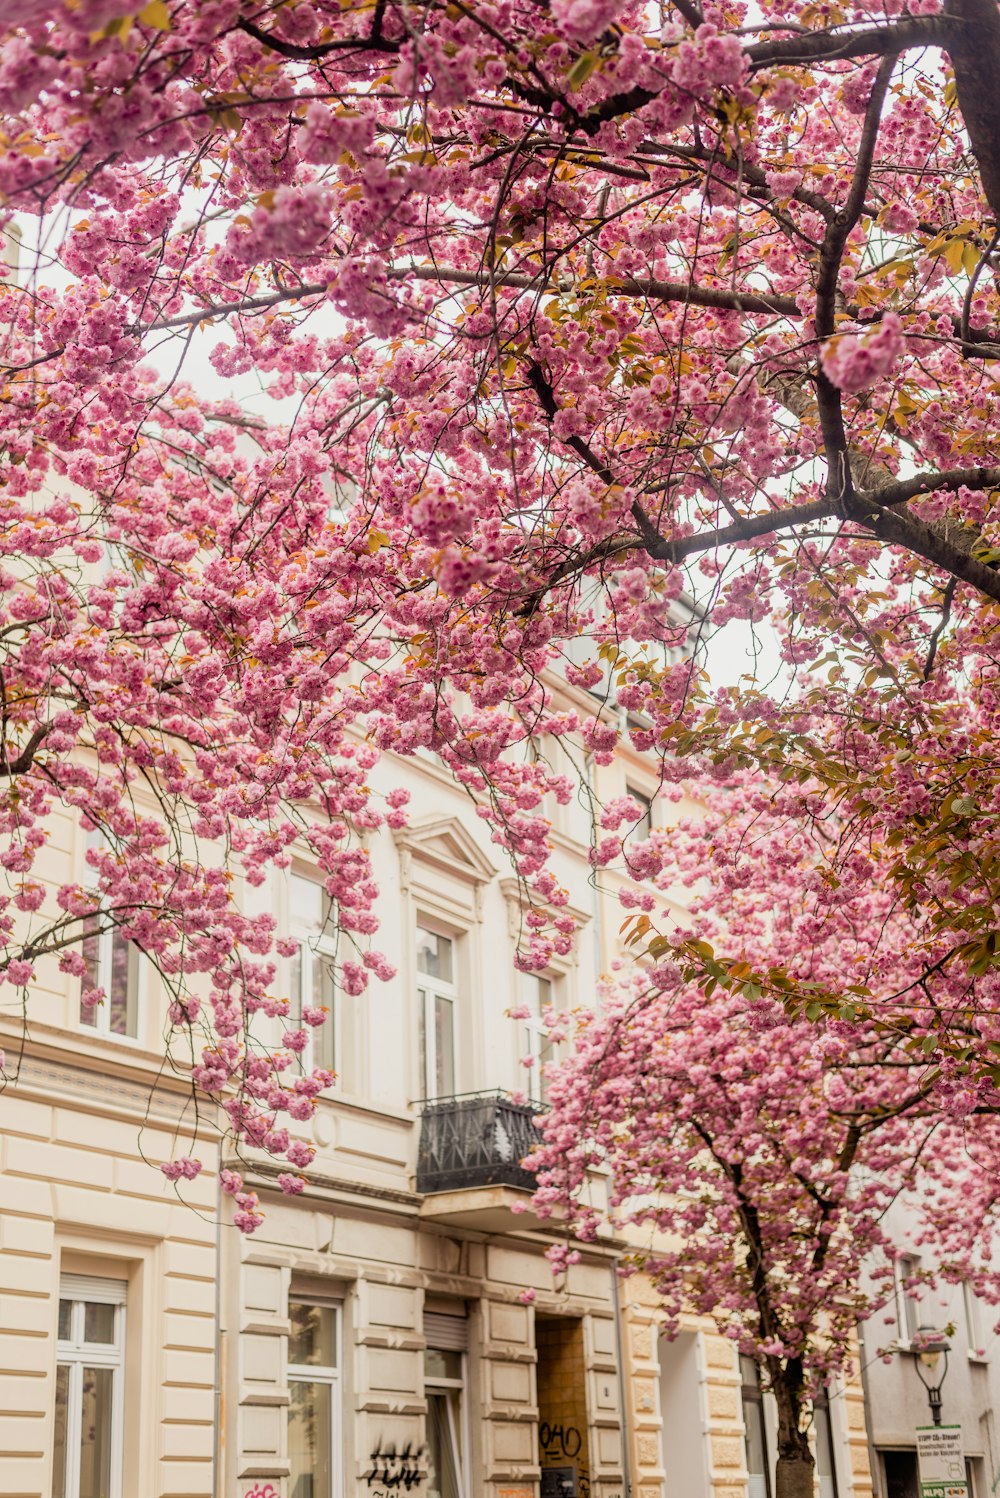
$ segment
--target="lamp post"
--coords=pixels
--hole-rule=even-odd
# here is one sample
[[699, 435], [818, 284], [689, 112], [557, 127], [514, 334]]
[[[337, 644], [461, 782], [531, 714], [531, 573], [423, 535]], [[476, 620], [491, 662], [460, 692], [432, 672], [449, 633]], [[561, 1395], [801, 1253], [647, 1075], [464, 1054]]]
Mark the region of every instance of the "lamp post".
[[941, 1425], [942, 1400], [941, 1389], [947, 1373], [950, 1345], [944, 1333], [929, 1328], [920, 1328], [915, 1340], [917, 1348], [916, 1372], [926, 1390], [933, 1424]]

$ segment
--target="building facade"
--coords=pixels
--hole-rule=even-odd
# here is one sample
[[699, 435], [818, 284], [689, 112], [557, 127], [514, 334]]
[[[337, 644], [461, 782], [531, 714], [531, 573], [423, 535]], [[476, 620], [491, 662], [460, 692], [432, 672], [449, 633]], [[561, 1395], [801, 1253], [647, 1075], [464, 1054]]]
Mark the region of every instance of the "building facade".
[[[196, 1119], [182, 1078], [162, 1071], [165, 1000], [143, 959], [110, 936], [87, 947], [88, 981], [105, 985], [109, 999], [96, 1016], [81, 1010], [79, 982], [41, 963], [26, 1032], [16, 1011], [0, 1016], [11, 1078], [0, 1100], [0, 1492], [24, 1498], [368, 1498], [409, 1492], [427, 1498], [759, 1498], [773, 1493], [773, 1442], [767, 1400], [749, 1387], [731, 1347], [707, 1322], [692, 1320], [673, 1344], [662, 1338], [654, 1294], [641, 1276], [622, 1281], [615, 1270], [623, 1245], [610, 1237], [585, 1247], [563, 1280], [554, 1281], [544, 1252], [561, 1230], [526, 1211], [531, 1183], [519, 1163], [532, 1143], [531, 1107], [510, 1095], [542, 1096], [541, 1064], [552, 1055], [541, 1012], [588, 1003], [618, 946], [619, 909], [612, 894], [598, 899], [588, 877], [589, 814], [582, 804], [551, 808], [555, 867], [577, 927], [573, 951], [542, 976], [518, 975], [513, 960], [522, 915], [517, 885], [452, 780], [429, 754], [375, 772], [412, 793], [408, 828], [371, 842], [381, 896], [381, 945], [397, 975], [354, 1000], [332, 987], [320, 879], [304, 854], [245, 900], [271, 912], [299, 947], [281, 975], [294, 1004], [322, 1001], [333, 1011], [308, 1059], [334, 1066], [338, 1082], [302, 1135], [318, 1151], [302, 1196], [283, 1197], [265, 1160], [234, 1160], [263, 1201], [266, 1222], [251, 1238], [236, 1232], [211, 1174], [219, 1164], [211, 1118]], [[833, 1395], [821, 1442], [819, 1498], [870, 1498], [862, 1403], [854, 1388]], [[86, 877], [84, 837], [68, 822], [51, 836], [46, 874], [53, 884]], [[624, 754], [594, 784], [601, 799], [654, 796], [649, 766]], [[205, 1160], [205, 1176], [174, 1188], [154, 1165], [189, 1149]]]
[[920, 1498], [917, 1456], [917, 1429], [934, 1423], [928, 1389], [939, 1389], [941, 1425], [960, 1427], [963, 1474], [970, 1498], [990, 1498], [1000, 1486], [1000, 1449], [995, 1413], [1000, 1407], [1000, 1345], [995, 1330], [997, 1309], [980, 1301], [970, 1284], [928, 1284], [923, 1277], [936, 1266], [927, 1262], [918, 1244], [920, 1221], [911, 1204], [901, 1200], [893, 1205], [890, 1225], [894, 1239], [905, 1247], [895, 1261], [895, 1296], [882, 1317], [875, 1317], [861, 1330], [872, 1465], [880, 1498]]

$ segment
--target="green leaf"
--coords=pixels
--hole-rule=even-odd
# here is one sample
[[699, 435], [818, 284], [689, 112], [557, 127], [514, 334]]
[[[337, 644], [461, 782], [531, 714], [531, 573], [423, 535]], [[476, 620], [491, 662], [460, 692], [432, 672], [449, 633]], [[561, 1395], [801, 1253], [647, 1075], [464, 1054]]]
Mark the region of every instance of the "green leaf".
[[566, 82], [570, 90], [574, 91], [582, 87], [600, 65], [602, 55], [598, 49], [592, 49], [578, 57], [568, 71], [566, 77]]

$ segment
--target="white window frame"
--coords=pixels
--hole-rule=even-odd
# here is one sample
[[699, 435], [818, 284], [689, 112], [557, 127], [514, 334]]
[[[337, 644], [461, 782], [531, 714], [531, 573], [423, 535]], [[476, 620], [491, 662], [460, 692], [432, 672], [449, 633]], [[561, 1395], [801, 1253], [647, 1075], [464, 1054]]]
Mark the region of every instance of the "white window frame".
[[[746, 1467], [748, 1492], [752, 1477], [762, 1476], [764, 1481], [764, 1498], [773, 1498], [775, 1483], [772, 1454], [775, 1449], [766, 1402], [767, 1397], [761, 1383], [759, 1368], [754, 1360], [748, 1357], [746, 1361], [754, 1365], [755, 1383], [748, 1383], [743, 1359], [739, 1357], [738, 1364], [740, 1376], [740, 1408], [744, 1429], [744, 1461]], [[763, 1452], [764, 1470], [762, 1474], [751, 1473], [749, 1467], [750, 1428], [748, 1415], [752, 1416], [759, 1425], [759, 1431]]]
[[[534, 1012], [524, 1022], [526, 1053], [534, 1063], [528, 1068], [528, 1096], [532, 1103], [542, 1106], [546, 1103], [543, 1070], [543, 1065], [556, 1059], [554, 1046], [548, 1042], [549, 1030], [542, 1017], [544, 1009], [556, 1006], [556, 979], [548, 973], [523, 975], [539, 986], [524, 1001]], [[539, 988], [544, 983], [548, 988], [548, 997], [544, 1000]]]
[[[286, 895], [288, 914], [288, 937], [299, 947], [299, 995], [289, 994], [290, 1006], [287, 1028], [305, 1028], [308, 1036], [307, 1046], [298, 1058], [301, 1068], [305, 1072], [324, 1064], [318, 1055], [318, 1037], [324, 1032], [328, 1033], [333, 1056], [329, 1069], [335, 1073], [335, 1087], [341, 1084], [342, 1050], [340, 993], [336, 983], [334, 964], [337, 952], [336, 938], [328, 934], [333, 904], [321, 877], [316, 877], [293, 867], [286, 881]], [[331, 971], [329, 1013], [323, 1026], [318, 1029], [303, 1024], [301, 1019], [302, 995], [313, 993], [313, 966], [328, 961]], [[296, 918], [293, 896], [293, 878], [313, 886], [320, 892], [322, 910], [327, 912], [325, 922], [319, 934]], [[294, 971], [294, 959], [289, 959], [289, 981]]]
[[[62, 1275], [60, 1281], [59, 1301], [71, 1301], [70, 1338], [56, 1341], [56, 1365], [69, 1367], [67, 1402], [65, 1498], [79, 1498], [83, 1372], [85, 1367], [110, 1368], [112, 1373], [111, 1440], [111, 1464], [109, 1498], [122, 1498], [122, 1479], [124, 1448], [125, 1336], [126, 1287], [123, 1281], [88, 1276]], [[114, 1344], [88, 1344], [83, 1341], [85, 1302], [114, 1305]]]
[[641, 810], [640, 816], [629, 831], [628, 837], [640, 841], [649, 837], [654, 827], [653, 813], [654, 803], [654, 795], [644, 790], [633, 782], [626, 781], [626, 794], [640, 806]]
[[[813, 1440], [816, 1482], [819, 1498], [840, 1498], [841, 1486], [838, 1458], [838, 1442], [834, 1424], [833, 1398], [829, 1384], [823, 1386], [819, 1395], [814, 1399], [813, 1412]], [[831, 1469], [826, 1479], [820, 1473], [820, 1455], [823, 1445]], [[821, 1436], [821, 1425], [825, 1440]], [[824, 1481], [829, 1485], [824, 1487]], [[821, 1421], [820, 1414], [824, 1417]]]
[[[913, 1345], [915, 1336], [919, 1328], [920, 1304], [916, 1298], [908, 1294], [906, 1288], [908, 1280], [919, 1272], [921, 1260], [915, 1255], [907, 1252], [898, 1254], [894, 1263], [894, 1275], [897, 1327], [897, 1344], [900, 1349], [909, 1350]], [[904, 1272], [904, 1266], [908, 1267], [908, 1272]]]
[[[424, 973], [417, 966], [416, 975], [417, 1000], [419, 1005], [421, 1077], [422, 1099], [426, 1100], [457, 1095], [460, 1091], [458, 1084], [460, 1047], [459, 987], [454, 978], [449, 982]], [[440, 1091], [437, 1085], [438, 1060], [435, 1018], [436, 1003], [440, 1001], [451, 1004], [451, 1062], [452, 1084], [450, 1090]], [[451, 943], [453, 976], [457, 971], [459, 952], [459, 937], [422, 915], [418, 915], [414, 937], [415, 955], [420, 930]]]
[[967, 1281], [962, 1281], [962, 1291], [966, 1333], [968, 1341], [968, 1356], [971, 1361], [978, 1363], [988, 1362], [987, 1342], [983, 1332], [981, 1304], [971, 1284]]
[[343, 1450], [341, 1369], [343, 1362], [343, 1301], [293, 1288], [289, 1295], [289, 1310], [292, 1303], [333, 1311], [334, 1316], [336, 1367], [292, 1363], [289, 1357], [286, 1361], [287, 1382], [324, 1384], [329, 1387], [331, 1410], [330, 1430], [331, 1446], [330, 1459], [331, 1481], [331, 1498], [343, 1498], [343, 1461], [338, 1459]]
[[[82, 1030], [125, 1045], [139, 1046], [142, 1042], [145, 1001], [145, 967], [139, 947], [123, 936], [116, 925], [96, 934], [97, 947], [96, 982], [91, 986], [87, 977], [81, 978], [81, 1002], [78, 1007], [78, 1026]], [[116, 942], [125, 945], [127, 958], [126, 983], [126, 1005], [132, 1009], [135, 1017], [135, 1034], [121, 1033], [111, 1029], [111, 980]], [[91, 1020], [83, 1018], [82, 992], [89, 986], [104, 989], [105, 999], [90, 1010]], [[85, 868], [83, 886], [99, 902], [101, 898], [94, 872], [88, 864]], [[87, 848], [107, 848], [104, 839], [95, 831], [87, 834]], [[99, 908], [93, 919], [98, 922], [103, 918]], [[87, 923], [85, 919], [83, 941], [87, 940]]]
[[[462, 1396], [460, 1418], [456, 1425], [452, 1401], [446, 1398], [446, 1405], [449, 1431], [453, 1442], [458, 1480], [459, 1498], [468, 1498], [469, 1490], [466, 1466], [466, 1456], [468, 1449], [468, 1400], [467, 1353], [461, 1351], [461, 1376], [452, 1379], [428, 1375], [425, 1366], [424, 1379], [425, 1395], [435, 1392], [447, 1394], [451, 1391], [458, 1390]], [[428, 1351], [448, 1351], [428, 1346]]]

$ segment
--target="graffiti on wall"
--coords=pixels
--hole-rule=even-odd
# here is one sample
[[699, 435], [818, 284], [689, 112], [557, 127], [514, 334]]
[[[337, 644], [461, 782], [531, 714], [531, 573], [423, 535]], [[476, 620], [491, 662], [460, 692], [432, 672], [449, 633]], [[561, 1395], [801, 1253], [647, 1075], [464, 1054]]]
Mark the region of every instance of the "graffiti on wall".
[[426, 1448], [422, 1446], [415, 1447], [409, 1442], [398, 1450], [393, 1442], [385, 1446], [379, 1437], [374, 1450], [370, 1454], [371, 1468], [366, 1477], [368, 1488], [373, 1489], [372, 1498], [388, 1497], [401, 1491], [408, 1493], [421, 1483], [421, 1469], [420, 1460]]
[[539, 1443], [542, 1455], [541, 1498], [590, 1498], [589, 1468], [578, 1460], [583, 1448], [583, 1436], [576, 1426], [543, 1421], [539, 1424]]
[[279, 1498], [279, 1494], [271, 1483], [262, 1485], [258, 1484], [251, 1488], [245, 1490], [244, 1498]]
[[582, 1437], [576, 1426], [551, 1425], [546, 1421], [542, 1421], [539, 1427], [539, 1442], [544, 1453], [550, 1457], [565, 1457], [572, 1461], [579, 1455], [582, 1445]]

